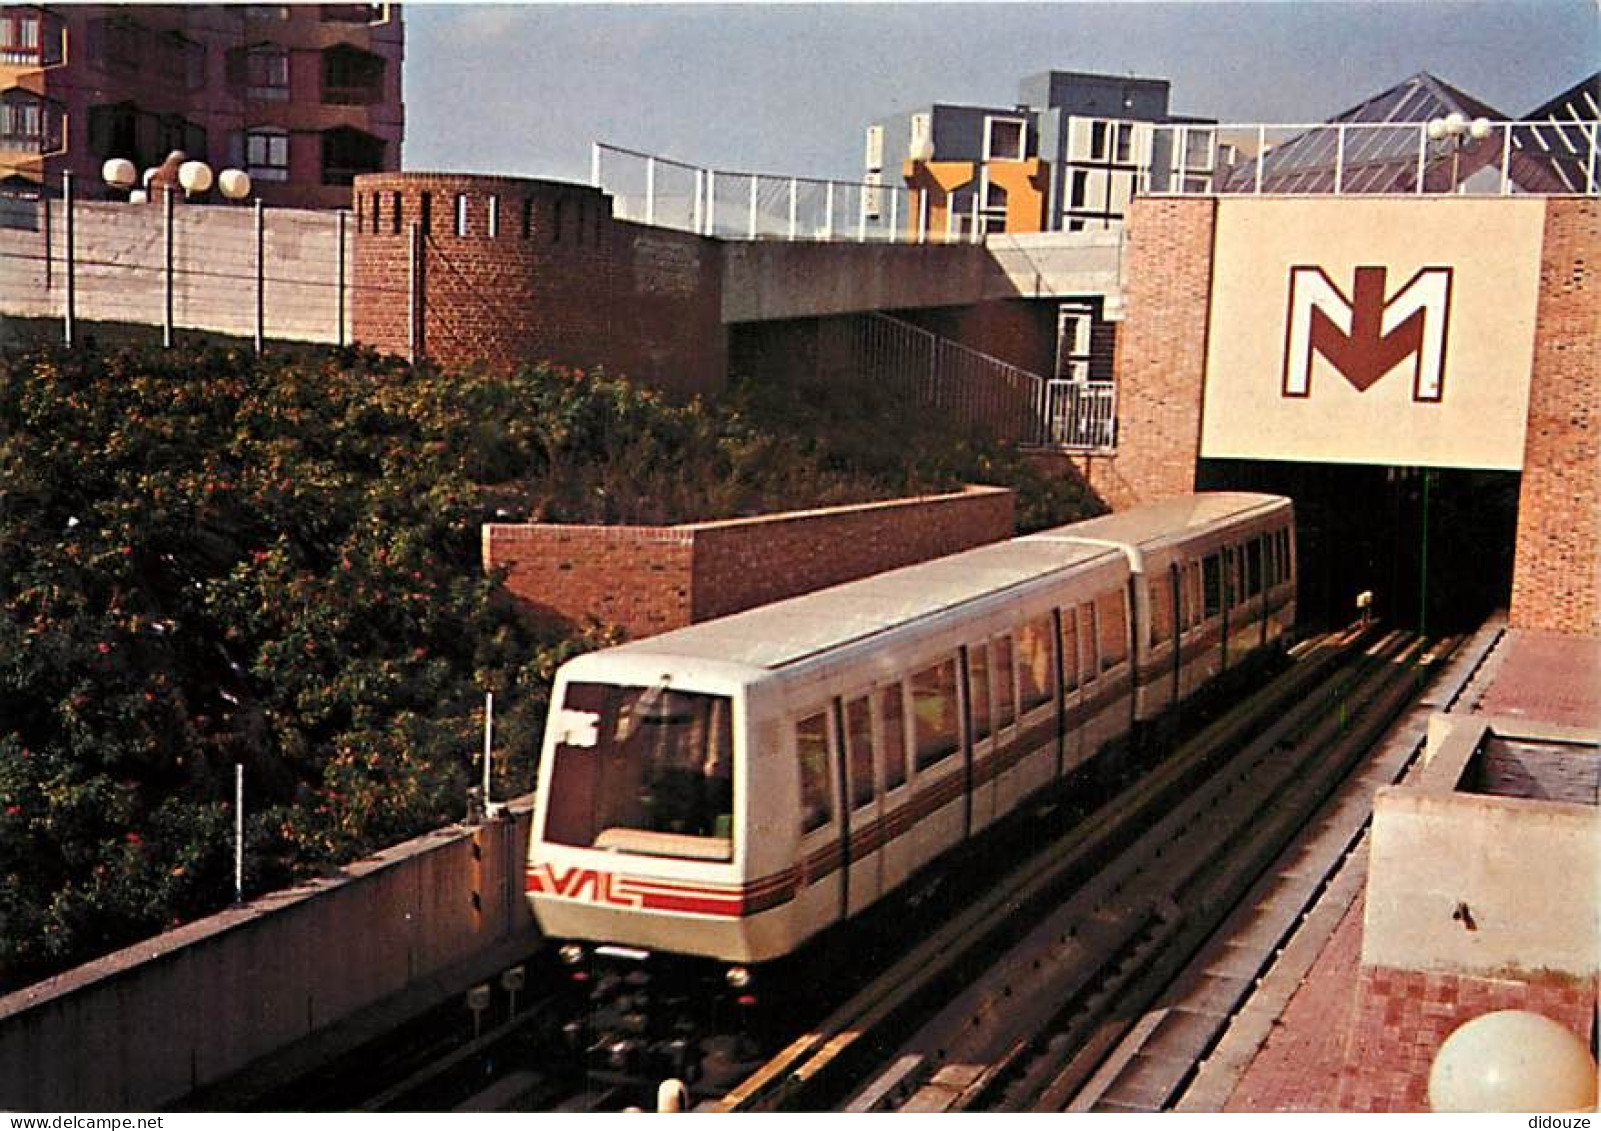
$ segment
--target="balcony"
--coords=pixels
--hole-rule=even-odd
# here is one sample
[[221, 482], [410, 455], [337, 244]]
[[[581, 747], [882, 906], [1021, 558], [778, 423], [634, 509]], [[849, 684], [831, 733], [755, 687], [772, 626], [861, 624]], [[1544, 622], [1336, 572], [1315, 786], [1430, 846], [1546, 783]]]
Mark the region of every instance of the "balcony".
[[375, 105], [383, 100], [385, 82], [386, 62], [381, 56], [347, 45], [341, 44], [326, 49], [322, 55], [322, 103], [326, 105], [355, 106]]

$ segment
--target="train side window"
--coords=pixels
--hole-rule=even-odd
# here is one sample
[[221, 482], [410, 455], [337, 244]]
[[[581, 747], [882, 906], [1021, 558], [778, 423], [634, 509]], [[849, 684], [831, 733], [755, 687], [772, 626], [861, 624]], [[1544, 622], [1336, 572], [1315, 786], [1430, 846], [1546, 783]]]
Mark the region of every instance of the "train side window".
[[869, 700], [865, 696], [846, 703], [847, 770], [851, 809], [856, 810], [871, 802], [875, 795], [874, 765], [875, 759], [872, 734], [872, 714]]
[[1245, 547], [1244, 571], [1245, 575], [1245, 594], [1248, 598], [1262, 593], [1263, 539], [1254, 537]]
[[1291, 540], [1291, 531], [1287, 528], [1282, 528], [1279, 532], [1281, 569], [1282, 579], [1285, 583], [1293, 580], [1293, 548]]
[[808, 833], [829, 824], [833, 817], [829, 781], [829, 751], [827, 713], [819, 713], [796, 723], [796, 751], [800, 775], [802, 833]]
[[1210, 554], [1203, 559], [1202, 567], [1204, 606], [1204, 618], [1209, 619], [1219, 615], [1222, 608], [1222, 564], [1218, 554]]
[[968, 651], [971, 727], [972, 740], [976, 742], [988, 737], [991, 732], [991, 704], [988, 645], [981, 643], [970, 647]]
[[1079, 669], [1082, 683], [1086, 684], [1095, 679], [1099, 669], [1097, 665], [1098, 623], [1095, 606], [1091, 601], [1079, 605]]
[[884, 788], [887, 793], [904, 785], [906, 778], [906, 754], [904, 712], [904, 697], [901, 685], [897, 683], [882, 689], [880, 704], [880, 718], [885, 759], [884, 764]]
[[1100, 670], [1105, 672], [1125, 661], [1128, 653], [1128, 627], [1125, 608], [1126, 595], [1123, 590], [1102, 594], [1097, 600], [1097, 616], [1100, 646]]
[[1172, 573], [1165, 572], [1159, 575], [1149, 575], [1148, 597], [1151, 614], [1151, 642], [1154, 647], [1171, 639], [1174, 631], [1174, 619]]
[[1050, 701], [1052, 696], [1050, 686], [1052, 656], [1051, 645], [1051, 623], [1049, 618], [1041, 618], [1022, 625], [1018, 631], [1018, 678], [1022, 712], [1027, 712]]
[[911, 680], [915, 757], [917, 770], [925, 770], [956, 752], [959, 746], [957, 675], [956, 660], [949, 659], [913, 675]]
[[1077, 619], [1076, 610], [1069, 608], [1060, 611], [1061, 621], [1063, 680], [1064, 692], [1075, 691], [1079, 685], [1078, 669]]
[[1192, 617], [1192, 627], [1197, 627], [1203, 624], [1206, 619], [1202, 577], [1203, 570], [1200, 561], [1193, 561], [1189, 564], [1188, 575], [1188, 594]]
[[996, 730], [1003, 729], [1015, 724], [1017, 712], [1015, 668], [1013, 639], [1009, 634], [996, 639], [993, 644], [993, 653], [995, 680], [994, 716]]
[[1277, 543], [1276, 530], [1264, 536], [1262, 541], [1263, 547], [1263, 584], [1264, 590], [1270, 590], [1278, 584], [1277, 572], [1278, 568]]

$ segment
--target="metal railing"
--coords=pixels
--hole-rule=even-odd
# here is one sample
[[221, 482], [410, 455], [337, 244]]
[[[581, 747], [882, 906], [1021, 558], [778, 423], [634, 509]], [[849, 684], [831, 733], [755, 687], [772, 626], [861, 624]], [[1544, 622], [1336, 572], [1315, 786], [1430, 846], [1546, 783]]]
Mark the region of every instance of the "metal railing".
[[620, 219], [733, 240], [928, 242], [977, 242], [983, 228], [976, 191], [952, 193], [951, 206], [931, 216], [926, 198], [903, 186], [713, 169], [597, 142], [592, 145], [591, 184], [613, 197], [613, 215]]
[[[1596, 195], [1601, 188], [1597, 159], [1600, 124], [1594, 120], [1489, 122], [1486, 134], [1476, 139], [1468, 134], [1430, 138], [1427, 122], [1361, 122], [1302, 124], [1158, 125], [1153, 127], [1150, 162], [1140, 175], [1139, 188], [1144, 193], [1178, 195], [1283, 195], [1456, 194], [1460, 195], [1563, 194]], [[1195, 138], [1204, 137], [1215, 158], [1212, 169], [1197, 168]]]
[[858, 378], [1000, 441], [1056, 450], [1109, 452], [1115, 448], [1115, 397], [1112, 385], [1046, 378], [892, 316], [874, 312], [851, 321], [850, 370]]

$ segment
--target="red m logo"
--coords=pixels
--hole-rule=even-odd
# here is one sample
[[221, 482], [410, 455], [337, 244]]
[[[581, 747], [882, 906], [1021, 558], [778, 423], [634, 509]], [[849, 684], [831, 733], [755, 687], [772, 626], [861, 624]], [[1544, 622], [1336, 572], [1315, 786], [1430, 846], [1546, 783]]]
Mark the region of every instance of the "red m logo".
[[1348, 299], [1318, 266], [1291, 267], [1283, 391], [1288, 398], [1310, 397], [1313, 354], [1320, 354], [1361, 393], [1406, 359], [1414, 358], [1413, 400], [1436, 403], [1443, 397], [1443, 367], [1453, 269], [1446, 267], [1421, 268], [1396, 294], [1385, 300], [1386, 267], [1356, 267], [1352, 296]]

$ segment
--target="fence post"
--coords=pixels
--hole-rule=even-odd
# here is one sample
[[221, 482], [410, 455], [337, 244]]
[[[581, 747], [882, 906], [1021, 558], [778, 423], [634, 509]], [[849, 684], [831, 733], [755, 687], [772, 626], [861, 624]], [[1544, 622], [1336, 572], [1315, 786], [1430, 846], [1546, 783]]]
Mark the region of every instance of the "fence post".
[[592, 187], [601, 188], [601, 166], [602, 148], [600, 142], [592, 142], [591, 153], [591, 175], [590, 182]]
[[857, 238], [858, 242], [865, 242], [867, 229], [867, 207], [868, 203], [867, 186], [861, 184], [858, 188], [858, 231]]
[[1346, 126], [1342, 123], [1336, 126], [1336, 147], [1333, 195], [1341, 195], [1343, 187], [1343, 166], [1345, 147]]
[[652, 156], [646, 158], [646, 195], [645, 224], [650, 225], [654, 224], [655, 202], [656, 159]]
[[834, 211], [834, 182], [830, 180], [825, 185], [825, 218], [823, 228], [823, 239], [832, 239], [833, 233]]
[[757, 235], [758, 183], [758, 174], [750, 173], [749, 198], [748, 239], [754, 240]]
[[1262, 190], [1264, 166], [1267, 155], [1266, 130], [1265, 124], [1260, 124], [1258, 128], [1258, 146], [1255, 167], [1254, 195], [1260, 195]]
[[257, 356], [263, 355], [264, 349], [265, 327], [265, 274], [264, 201], [258, 196], [254, 202], [255, 267], [256, 271], [254, 342], [254, 349]]
[[918, 217], [917, 242], [923, 244], [926, 240], [927, 235], [929, 207], [928, 198], [928, 190], [924, 188], [918, 191]]
[[1416, 184], [1415, 195], [1422, 195], [1424, 191], [1428, 137], [1426, 123], [1421, 122], [1417, 124], [1419, 142], [1416, 166]]
[[244, 818], [244, 769], [242, 763], [235, 762], [235, 800], [234, 811], [235, 867], [234, 871], [235, 887], [235, 903], [243, 903]]
[[791, 177], [790, 182], [789, 207], [789, 233], [788, 238], [792, 241], [796, 240], [798, 232], [798, 179]]
[[703, 196], [705, 189], [705, 170], [696, 167], [693, 212], [693, 229], [698, 234], [704, 234], [704, 215]]
[[336, 345], [341, 348], [345, 345], [346, 254], [347, 210], [340, 209], [337, 213], [337, 228]]
[[715, 215], [716, 169], [707, 169], [706, 174], [706, 206], [705, 210], [706, 224], [705, 235], [710, 236], [715, 235], [715, 229], [716, 219]]
[[975, 243], [981, 243], [983, 239], [980, 222], [980, 195], [977, 191], [972, 194], [971, 219], [971, 242]]
[[1501, 176], [1499, 193], [1504, 196], [1510, 194], [1510, 166], [1512, 131], [1510, 123], [1504, 125], [1501, 167]]
[[899, 242], [898, 227], [898, 204], [901, 190], [899, 186], [891, 186], [889, 192], [890, 212], [889, 216], [888, 233], [889, 243]]
[[1597, 190], [1597, 154], [1598, 140], [1601, 140], [1601, 126], [1593, 122], [1590, 127], [1590, 146], [1586, 177], [1587, 195], [1595, 195]]
[[63, 171], [63, 195], [65, 218], [65, 248], [66, 298], [64, 320], [64, 343], [69, 349], [75, 345], [76, 295], [75, 218], [73, 180], [72, 171]]
[[170, 349], [173, 344], [174, 299], [174, 260], [175, 186], [170, 184], [162, 187], [164, 226], [164, 300], [163, 323], [163, 349]]

